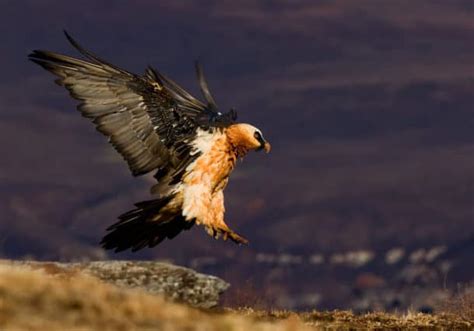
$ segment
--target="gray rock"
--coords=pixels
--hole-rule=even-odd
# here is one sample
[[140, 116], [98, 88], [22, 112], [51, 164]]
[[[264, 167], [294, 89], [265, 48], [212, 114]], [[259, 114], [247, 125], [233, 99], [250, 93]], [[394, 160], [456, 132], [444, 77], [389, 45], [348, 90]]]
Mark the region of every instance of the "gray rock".
[[42, 269], [51, 274], [68, 274], [78, 272], [94, 276], [105, 282], [113, 284], [120, 287], [129, 288], [140, 288], [152, 294], [159, 294], [176, 301], [187, 303], [195, 307], [202, 308], [210, 308], [215, 307], [218, 303], [219, 297], [229, 286], [229, 284], [217, 277], [199, 273], [191, 269], [177, 266], [168, 263], [149, 261], [104, 261], [73, 263], [43, 262], [29, 261], [17, 261], [12, 263], [24, 265], [35, 268]]

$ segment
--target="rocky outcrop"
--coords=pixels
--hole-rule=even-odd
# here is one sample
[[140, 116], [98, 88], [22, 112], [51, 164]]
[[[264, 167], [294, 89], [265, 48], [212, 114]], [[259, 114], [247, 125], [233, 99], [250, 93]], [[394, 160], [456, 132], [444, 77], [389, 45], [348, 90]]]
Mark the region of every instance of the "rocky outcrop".
[[125, 288], [140, 288], [151, 294], [159, 294], [178, 302], [183, 302], [199, 308], [210, 308], [218, 305], [219, 297], [230, 285], [218, 277], [199, 273], [191, 269], [177, 266], [168, 263], [149, 261], [103, 261], [76, 263], [43, 262], [31, 261], [2, 261], [5, 263], [26, 266], [35, 269], [41, 269], [50, 274], [70, 276], [79, 273], [90, 275], [110, 284]]

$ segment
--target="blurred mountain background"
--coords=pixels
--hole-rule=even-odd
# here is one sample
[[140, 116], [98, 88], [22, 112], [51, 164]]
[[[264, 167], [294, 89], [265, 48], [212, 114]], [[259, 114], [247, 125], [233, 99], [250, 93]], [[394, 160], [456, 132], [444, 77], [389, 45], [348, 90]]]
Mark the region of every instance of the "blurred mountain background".
[[[1, 50], [0, 103], [0, 136], [3, 148], [0, 160], [0, 257], [71, 260], [98, 259], [164, 259], [218, 275], [233, 284], [225, 300], [230, 305], [251, 300], [257, 305], [297, 309], [319, 308], [388, 309], [413, 306], [422, 310], [446, 295], [446, 291], [474, 281], [474, 47], [474, 2], [469, 0], [449, 1], [307, 1], [133, 1], [81, 1], [73, 4], [54, 0], [4, 1], [0, 5]], [[105, 230], [119, 214], [132, 208], [134, 202], [148, 199], [152, 176], [132, 178], [125, 163], [100, 134], [75, 110], [76, 102], [52, 82], [52, 76], [25, 59], [32, 49], [45, 49], [77, 56], [61, 32], [66, 28], [82, 45], [111, 62], [139, 74], [150, 64], [199, 96], [192, 61], [200, 59], [221, 109], [237, 108], [240, 120], [260, 127], [274, 149], [269, 155], [251, 154], [236, 168], [226, 192], [228, 225], [251, 241], [249, 247], [238, 247], [229, 242], [213, 241], [199, 226], [158, 247], [134, 254], [105, 252], [97, 245]]]

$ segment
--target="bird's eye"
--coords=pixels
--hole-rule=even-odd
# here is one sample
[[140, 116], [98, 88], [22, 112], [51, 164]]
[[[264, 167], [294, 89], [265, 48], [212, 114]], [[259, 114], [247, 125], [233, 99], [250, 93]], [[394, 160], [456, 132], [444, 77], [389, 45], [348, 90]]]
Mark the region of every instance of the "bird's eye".
[[262, 137], [261, 134], [257, 131], [255, 131], [254, 136], [255, 139], [259, 141], [263, 138]]

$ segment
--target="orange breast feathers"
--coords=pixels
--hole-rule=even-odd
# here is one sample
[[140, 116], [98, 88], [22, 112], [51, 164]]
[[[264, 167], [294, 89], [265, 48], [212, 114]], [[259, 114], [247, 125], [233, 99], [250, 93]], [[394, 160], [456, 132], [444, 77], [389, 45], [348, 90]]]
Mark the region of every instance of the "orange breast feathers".
[[229, 237], [236, 241], [236, 234], [224, 223], [224, 199], [223, 192], [238, 157], [243, 157], [249, 150], [258, 148], [259, 144], [254, 137], [254, 128], [246, 124], [236, 124], [227, 128], [217, 129], [211, 133], [204, 130], [198, 130], [196, 138], [193, 143], [195, 150], [202, 154], [189, 166], [183, 179], [183, 201], [182, 214], [188, 220], [195, 219], [196, 223], [204, 225], [209, 233], [214, 236], [221, 235], [225, 238]]
[[223, 220], [224, 207], [223, 206], [223, 198], [217, 194], [224, 189], [227, 182], [227, 179], [233, 169], [237, 157], [231, 146], [223, 129], [219, 129], [211, 133], [200, 129], [194, 142], [194, 148], [202, 154], [189, 166], [183, 179], [183, 215], [188, 220], [195, 219], [197, 224], [201, 224], [205, 225], [209, 233], [214, 228], [220, 224], [219, 220]]
[[193, 163], [188, 166], [178, 193], [182, 204], [182, 214], [187, 221], [195, 220], [196, 224], [204, 225], [209, 234], [215, 237], [221, 236], [225, 239], [229, 238], [237, 243], [247, 243], [247, 241], [229, 228], [224, 221], [224, 198], [223, 191], [227, 184], [229, 176], [235, 165], [237, 158], [242, 158], [248, 151], [263, 149], [268, 152], [271, 145], [263, 139], [259, 130], [251, 125], [241, 123], [232, 125], [226, 128], [217, 128], [210, 132], [206, 130], [198, 129], [193, 143], [193, 151], [201, 154]]

